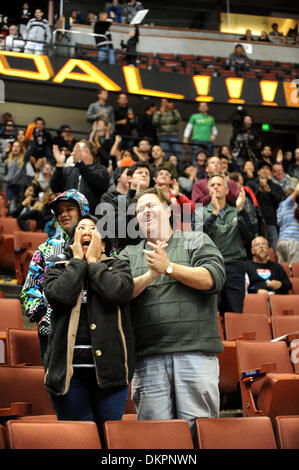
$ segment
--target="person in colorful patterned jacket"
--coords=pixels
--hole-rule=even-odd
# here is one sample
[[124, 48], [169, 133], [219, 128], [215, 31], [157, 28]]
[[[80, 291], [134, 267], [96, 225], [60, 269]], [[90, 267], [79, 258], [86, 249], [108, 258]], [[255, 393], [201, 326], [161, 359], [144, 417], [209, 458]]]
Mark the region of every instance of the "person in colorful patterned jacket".
[[82, 217], [89, 214], [89, 203], [83, 194], [74, 189], [69, 189], [55, 198], [50, 205], [57, 219], [57, 229], [55, 235], [39, 246], [33, 255], [29, 268], [27, 277], [23, 286], [21, 293], [21, 301], [24, 307], [26, 316], [29, 317], [30, 321], [38, 323], [38, 330], [41, 356], [43, 357], [47, 344], [47, 338], [51, 330], [51, 325], [50, 318], [52, 309], [47, 300], [44, 294], [43, 285], [45, 273], [48, 267], [59, 257], [63, 258], [65, 244], [69, 241], [69, 234], [71, 229], [78, 221]]

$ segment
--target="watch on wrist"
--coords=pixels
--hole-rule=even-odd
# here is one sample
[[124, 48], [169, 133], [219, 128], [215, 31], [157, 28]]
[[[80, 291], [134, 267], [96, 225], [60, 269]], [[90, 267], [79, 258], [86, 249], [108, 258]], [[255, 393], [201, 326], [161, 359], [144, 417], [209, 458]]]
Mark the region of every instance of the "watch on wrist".
[[171, 262], [169, 262], [168, 266], [166, 268], [165, 273], [167, 274], [171, 274], [173, 271], [173, 263]]

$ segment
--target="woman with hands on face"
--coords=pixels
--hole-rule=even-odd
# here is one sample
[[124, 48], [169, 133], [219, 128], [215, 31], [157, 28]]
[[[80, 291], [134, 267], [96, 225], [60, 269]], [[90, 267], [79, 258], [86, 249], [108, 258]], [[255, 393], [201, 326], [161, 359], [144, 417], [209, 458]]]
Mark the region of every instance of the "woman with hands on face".
[[52, 327], [44, 360], [46, 375], [45, 384], [51, 398], [58, 420], [90, 420], [96, 422], [101, 438], [103, 438], [103, 423], [108, 420], [121, 420], [128, 396], [128, 386], [131, 380], [135, 364], [135, 344], [128, 305], [132, 297], [134, 286], [129, 263], [106, 255], [109, 251], [109, 240], [102, 237], [97, 228], [95, 216], [84, 216], [74, 228], [69, 247], [66, 251], [66, 259], [56, 263], [46, 271], [44, 288], [45, 294], [53, 309], [53, 313], [51, 317]]

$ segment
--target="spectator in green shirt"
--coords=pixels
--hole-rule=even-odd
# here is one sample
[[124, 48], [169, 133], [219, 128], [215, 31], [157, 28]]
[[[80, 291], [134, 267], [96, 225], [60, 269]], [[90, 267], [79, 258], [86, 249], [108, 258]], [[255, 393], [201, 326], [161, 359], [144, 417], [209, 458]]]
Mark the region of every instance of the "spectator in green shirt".
[[213, 154], [213, 143], [215, 140], [218, 132], [215, 123], [215, 119], [208, 114], [209, 108], [208, 104], [205, 102], [200, 102], [198, 108], [199, 113], [192, 114], [187, 125], [184, 131], [184, 142], [187, 143], [192, 131], [192, 162], [196, 165], [195, 156], [199, 149], [202, 148], [207, 151], [209, 157]]

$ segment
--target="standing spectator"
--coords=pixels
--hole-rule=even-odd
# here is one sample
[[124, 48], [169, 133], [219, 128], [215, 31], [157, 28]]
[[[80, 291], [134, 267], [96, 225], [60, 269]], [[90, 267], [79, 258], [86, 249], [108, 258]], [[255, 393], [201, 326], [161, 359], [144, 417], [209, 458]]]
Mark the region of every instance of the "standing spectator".
[[[221, 169], [220, 158], [217, 156], [208, 157], [206, 167], [206, 176], [199, 180], [195, 181], [192, 191], [192, 200], [196, 203], [201, 203], [205, 205], [209, 204], [211, 200], [211, 197], [208, 185], [209, 179], [214, 173], [220, 173]], [[229, 179], [228, 188], [227, 201], [230, 205], [235, 206], [237, 198], [238, 198], [240, 191], [235, 181]]]
[[140, 137], [145, 137], [149, 139], [150, 139], [152, 145], [159, 144], [156, 127], [153, 123], [153, 116], [154, 114], [157, 110], [157, 105], [154, 103], [149, 103], [146, 107], [144, 112], [139, 118], [137, 126], [138, 130], [138, 133]]
[[230, 70], [237, 71], [235, 72], [248, 71], [250, 68], [250, 60], [247, 56], [243, 47], [241, 44], [237, 44], [235, 47], [233, 52], [229, 57], [227, 61], [228, 65], [230, 66]]
[[27, 183], [26, 166], [26, 162], [23, 149], [21, 145], [18, 141], [14, 141], [7, 159], [4, 164], [4, 181], [6, 184], [6, 200], [8, 205], [13, 198], [23, 191]]
[[97, 119], [93, 124], [91, 133], [89, 134], [88, 141], [93, 145], [96, 156], [104, 166], [108, 167], [110, 158], [110, 152], [114, 142], [114, 140], [111, 135], [110, 124], [107, 125], [105, 121], [101, 119]]
[[104, 120], [107, 124], [110, 123], [112, 132], [115, 130], [115, 119], [113, 107], [108, 104], [109, 92], [101, 88], [98, 92], [98, 101], [90, 104], [87, 111], [86, 117], [87, 121], [91, 123], [91, 124], [98, 119]]
[[297, 147], [294, 152], [294, 155], [295, 161], [288, 166], [288, 170], [287, 171], [288, 173], [291, 177], [299, 179], [299, 147]]
[[278, 24], [276, 23], [274, 23], [271, 25], [272, 29], [269, 34], [269, 35], [271, 39], [274, 38], [282, 38], [285, 36], [280, 32], [278, 30]]
[[115, 55], [113, 47], [111, 34], [108, 31], [111, 25], [112, 21], [108, 19], [108, 15], [105, 11], [99, 13], [98, 19], [94, 26], [94, 34], [100, 35], [102, 36], [95, 36], [96, 46], [98, 50], [98, 59], [100, 62], [108, 60], [110, 65], [115, 65]]
[[160, 144], [164, 152], [164, 157], [166, 160], [169, 155], [173, 154], [177, 156], [180, 162], [181, 167], [182, 159], [181, 148], [179, 136], [179, 125], [181, 124], [182, 120], [180, 112], [174, 108], [174, 103], [170, 100], [162, 97], [160, 105], [160, 109], [155, 112], [153, 116], [153, 122], [157, 129], [159, 137]]
[[117, 105], [114, 109], [115, 117], [115, 125], [116, 133], [122, 137], [121, 146], [122, 149], [127, 149], [131, 150], [133, 145], [132, 134], [133, 129], [136, 127], [136, 120], [133, 109], [129, 106], [128, 97], [126, 93], [119, 93], [117, 100]]
[[[224, 258], [226, 277], [225, 285], [219, 297], [219, 311], [222, 317], [225, 312], [231, 312], [242, 313], [245, 294], [245, 268], [244, 263], [247, 259], [247, 253], [244, 245], [244, 241], [250, 241], [253, 237], [250, 220], [244, 208], [245, 198], [245, 190], [242, 188], [236, 202], [236, 208], [227, 204], [228, 184], [227, 179], [224, 175], [218, 174], [213, 174], [209, 180], [209, 189], [211, 197], [211, 203], [204, 207], [203, 218], [203, 229], [212, 239]], [[197, 223], [197, 215], [200, 214], [201, 208], [195, 210], [195, 230]]]
[[74, 188], [81, 192], [86, 197], [89, 202], [90, 210], [91, 214], [94, 214], [95, 209], [103, 193], [106, 192], [109, 186], [109, 176], [106, 168], [97, 161], [93, 148], [87, 141], [83, 140], [74, 145], [73, 156], [74, 166], [65, 166], [65, 157], [60, 152], [57, 146], [54, 146], [53, 152], [56, 162], [56, 167], [51, 179], [50, 187], [56, 193], [65, 191]]
[[281, 187], [272, 181], [272, 165], [262, 160], [258, 165], [258, 177], [247, 182], [247, 184], [254, 192], [260, 205], [261, 211], [265, 221], [266, 227], [266, 237], [270, 246], [275, 252], [278, 238], [278, 232], [276, 212], [278, 208], [278, 204], [282, 201], [284, 194]]
[[162, 166], [166, 166], [167, 167], [174, 173], [176, 169], [172, 163], [164, 160], [164, 153], [162, 148], [160, 145], [156, 145], [152, 147], [152, 160], [153, 160], [150, 166], [152, 177], [155, 175], [157, 169]]
[[198, 113], [191, 115], [191, 116], [187, 125], [184, 132], [184, 142], [188, 142], [188, 139], [192, 131], [192, 161], [195, 165], [195, 156], [197, 151], [202, 148], [207, 152], [208, 156], [211, 156], [213, 153], [213, 143], [215, 140], [218, 132], [215, 123], [215, 119], [208, 114], [209, 108], [208, 104], [205, 102], [200, 102], [198, 106]]
[[145, 139], [141, 139], [138, 143], [138, 146], [134, 146], [133, 149], [134, 153], [137, 157], [139, 161], [145, 161], [149, 162], [149, 161], [151, 157], [151, 147], [150, 142], [147, 138], [143, 138]]
[[108, 15], [108, 18], [112, 20], [113, 22], [117, 23], [121, 23], [122, 21], [122, 9], [119, 5], [119, 4], [118, 0], [112, 0], [112, 5], [108, 7], [107, 11]]
[[32, 17], [32, 12], [30, 11], [30, 7], [28, 2], [25, 2], [22, 7], [22, 10], [20, 11], [19, 20], [19, 27], [20, 35], [23, 36], [24, 31], [27, 24]]
[[127, 24], [130, 24], [132, 20], [137, 13], [139, 11], [144, 9], [142, 2], [139, 2], [135, 0], [129, 0], [125, 6], [124, 5], [123, 14], [123, 22]]
[[293, 180], [289, 175], [284, 172], [283, 165], [280, 163], [274, 163], [272, 167], [272, 180], [274, 183], [280, 185], [284, 193], [290, 188], [295, 190], [295, 184]]
[[267, 240], [263, 237], [258, 236], [253, 239], [251, 244], [252, 248], [253, 260], [246, 262], [246, 269], [249, 279], [248, 293], [254, 293], [265, 295], [269, 298], [269, 294], [286, 294], [292, 289], [292, 285], [283, 267], [278, 263], [270, 260], [269, 248]]
[[9, 33], [7, 37], [6, 35], [5, 42], [5, 50], [7, 50], [17, 52], [22, 52], [24, 49], [24, 41], [21, 35], [19, 34], [17, 26], [13, 24], [9, 26]]
[[128, 246], [119, 256], [120, 260], [129, 261], [134, 281], [133, 299], [131, 303], [132, 320], [135, 333], [137, 362], [132, 384], [132, 396], [139, 419], [183, 419], [187, 420], [195, 441], [195, 422], [198, 417], [217, 417], [219, 413], [219, 372], [217, 355], [223, 350], [217, 326], [217, 295], [223, 287], [225, 275], [222, 256], [206, 234], [195, 234], [193, 241], [189, 245], [184, 232], [174, 235], [170, 222], [171, 211], [169, 206], [170, 201], [154, 188], [140, 193], [137, 197], [136, 210], [138, 224], [145, 238], [136, 247]]
[[126, 49], [126, 59], [127, 65], [129, 65], [136, 66], [137, 52], [137, 46], [139, 39], [139, 30], [138, 25], [134, 25], [134, 29], [130, 29], [128, 33], [129, 38], [128, 39], [125, 43], [122, 39], [121, 42], [121, 47], [124, 52]]
[[47, 52], [47, 48], [50, 42], [51, 38], [51, 33], [49, 24], [47, 19], [43, 18], [44, 13], [42, 9], [36, 8], [34, 13], [34, 17], [27, 24], [23, 36], [26, 41], [24, 53], [33, 53], [41, 55]]
[[293, 263], [299, 263], [299, 183], [297, 183], [295, 190], [284, 200], [279, 205], [277, 213], [277, 221], [279, 228], [279, 238], [277, 246], [278, 262], [287, 262], [289, 266]]

